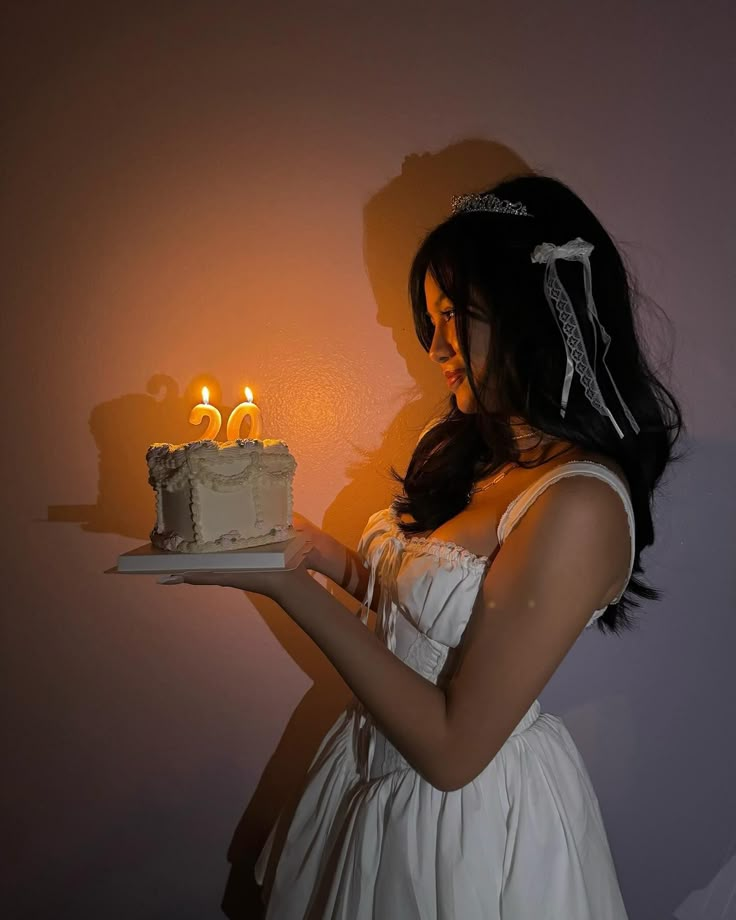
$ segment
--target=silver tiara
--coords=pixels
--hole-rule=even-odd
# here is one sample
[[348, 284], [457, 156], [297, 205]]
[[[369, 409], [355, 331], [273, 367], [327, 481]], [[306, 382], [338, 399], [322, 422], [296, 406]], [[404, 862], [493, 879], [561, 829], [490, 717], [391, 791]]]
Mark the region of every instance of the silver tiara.
[[454, 196], [452, 200], [452, 213], [475, 211], [484, 211], [521, 216], [532, 216], [522, 202], [510, 202], [497, 197], [493, 192], [487, 193], [473, 193]]

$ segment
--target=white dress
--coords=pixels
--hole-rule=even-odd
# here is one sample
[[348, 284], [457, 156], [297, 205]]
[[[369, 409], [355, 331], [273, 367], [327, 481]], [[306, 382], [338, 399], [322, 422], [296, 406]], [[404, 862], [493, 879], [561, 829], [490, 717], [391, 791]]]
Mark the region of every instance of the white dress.
[[[280, 855], [265, 916], [266, 920], [567, 920], [628, 920], [597, 798], [580, 754], [561, 718], [542, 711], [537, 699], [490, 763], [476, 779], [457, 791], [439, 791], [418, 773], [375, 726], [355, 696], [324, 737], [310, 767]], [[376, 578], [383, 587], [376, 631], [399, 658], [433, 683], [443, 686], [449, 679], [461, 639], [490, 561], [444, 539], [403, 536], [391, 507], [370, 516], [357, 549], [371, 572], [362, 618], [366, 617]], [[626, 484], [608, 468], [592, 461], [571, 461], [555, 467], [517, 497], [504, 514], [498, 528], [499, 545], [544, 488], [563, 476], [587, 474], [607, 481], [620, 495], [628, 513], [632, 542], [629, 576], [633, 567], [634, 514]], [[262, 886], [278, 819], [255, 865], [255, 880]], [[605, 611], [594, 611], [588, 626]]]

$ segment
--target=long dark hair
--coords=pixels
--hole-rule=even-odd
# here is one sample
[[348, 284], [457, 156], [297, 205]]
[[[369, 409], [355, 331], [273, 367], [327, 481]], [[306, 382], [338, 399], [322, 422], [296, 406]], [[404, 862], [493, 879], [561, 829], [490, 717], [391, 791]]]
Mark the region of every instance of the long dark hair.
[[[633, 625], [627, 608], [640, 606], [631, 595], [658, 601], [662, 593], [642, 581], [641, 551], [655, 541], [652, 513], [655, 488], [668, 464], [682, 458], [673, 451], [684, 424], [677, 400], [654, 373], [638, 335], [636, 309], [643, 298], [615, 243], [592, 212], [570, 188], [555, 178], [533, 173], [511, 177], [488, 189], [506, 201], [523, 203], [531, 216], [485, 212], [456, 213], [429, 233], [417, 251], [410, 270], [409, 287], [416, 334], [427, 352], [434, 336], [423, 289], [427, 271], [453, 305], [459, 349], [466, 367], [470, 368], [469, 315], [489, 323], [491, 334], [485, 377], [475, 382], [470, 374], [466, 377], [476, 398], [477, 412], [462, 414], [451, 394], [447, 411], [420, 439], [404, 477], [392, 468], [390, 473], [404, 486], [392, 505], [398, 515], [409, 514], [414, 521], [398, 523], [405, 535], [430, 532], [466, 508], [473, 484], [509, 463], [529, 469], [549, 461], [549, 447], [535, 460], [521, 460], [508, 419], [515, 415], [549, 437], [616, 460], [626, 474], [631, 493], [636, 525], [634, 568], [624, 596], [597, 619], [599, 630], [616, 633]], [[604, 399], [626, 437], [620, 438], [608, 418], [601, 415], [589, 402], [575, 374], [564, 419], [560, 415], [560, 395], [565, 372], [565, 353], [559, 328], [544, 295], [544, 266], [531, 262], [531, 252], [541, 241], [561, 245], [577, 236], [594, 245], [590, 258], [595, 303], [600, 320], [613, 340], [605, 360], [622, 397], [640, 428], [638, 434], [631, 428], [605, 371], [596, 374]], [[579, 317], [585, 317], [585, 296], [581, 264], [558, 260], [557, 271]], [[589, 355], [593, 355], [590, 322], [580, 322]]]

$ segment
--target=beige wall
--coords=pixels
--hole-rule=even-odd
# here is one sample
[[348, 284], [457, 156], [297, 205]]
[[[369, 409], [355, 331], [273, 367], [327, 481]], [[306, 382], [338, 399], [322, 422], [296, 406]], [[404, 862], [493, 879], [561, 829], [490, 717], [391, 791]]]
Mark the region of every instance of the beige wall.
[[[264, 414], [265, 436], [285, 438], [297, 459], [296, 508], [354, 546], [367, 517], [390, 500], [389, 464], [404, 465], [417, 434], [447, 392], [414, 338], [405, 289], [409, 259], [423, 233], [447, 213], [450, 197], [528, 164], [569, 181], [621, 240], [644, 286], [674, 320], [678, 341], [673, 372], [693, 434], [726, 452], [724, 430], [733, 431], [732, 373], [733, 311], [724, 307], [734, 208], [731, 55], [727, 5], [714, 3], [711, 15], [669, 4], [666, 21], [634, 4], [539, 5], [526, 16], [494, 3], [251, 4], [183, 2], [166, 4], [11, 4], [5, 42], [7, 104], [3, 185], [5, 494], [5, 700], [10, 718], [4, 784], [9, 896], [21, 916], [101, 917], [215, 917], [227, 876], [226, 849], [244, 812], [233, 852], [246, 874], [270, 823], [350, 692], [324, 657], [276, 606], [222, 589], [162, 588], [149, 579], [104, 575], [119, 553], [144, 542], [154, 517], [144, 458], [149, 442], [192, 438], [186, 419], [204, 381], [225, 415], [249, 383]], [[632, 918], [664, 915], [715, 874], [724, 858], [728, 826], [718, 827], [710, 851], [667, 852], [681, 819], [694, 820], [676, 782], [663, 794], [655, 778], [664, 746], [670, 771], [689, 733], [666, 717], [677, 696], [689, 641], [658, 657], [671, 637], [664, 622], [691, 613], [682, 567], [706, 553], [676, 532], [723, 511], [692, 498], [701, 486], [693, 475], [690, 518], [676, 479], [660, 512], [668, 523], [650, 556], [652, 581], [668, 593], [644, 632], [621, 643], [585, 635], [542, 700], [569, 721], [596, 782]], [[726, 774], [717, 767], [705, 813], [719, 810]], [[656, 750], [647, 728], [655, 716], [667, 739]], [[677, 880], [648, 885], [649, 870]]]

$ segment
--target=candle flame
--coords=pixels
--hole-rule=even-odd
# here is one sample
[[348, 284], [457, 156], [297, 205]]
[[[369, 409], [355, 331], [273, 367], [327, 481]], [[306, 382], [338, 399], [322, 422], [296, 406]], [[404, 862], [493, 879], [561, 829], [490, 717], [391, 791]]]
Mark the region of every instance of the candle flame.
[[252, 391], [250, 387], [246, 386], [244, 391], [245, 393], [246, 398], [248, 402], [253, 402], [253, 395]]
[[209, 390], [206, 386], [202, 388], [202, 398], [203, 402], [205, 405], [209, 404]]

